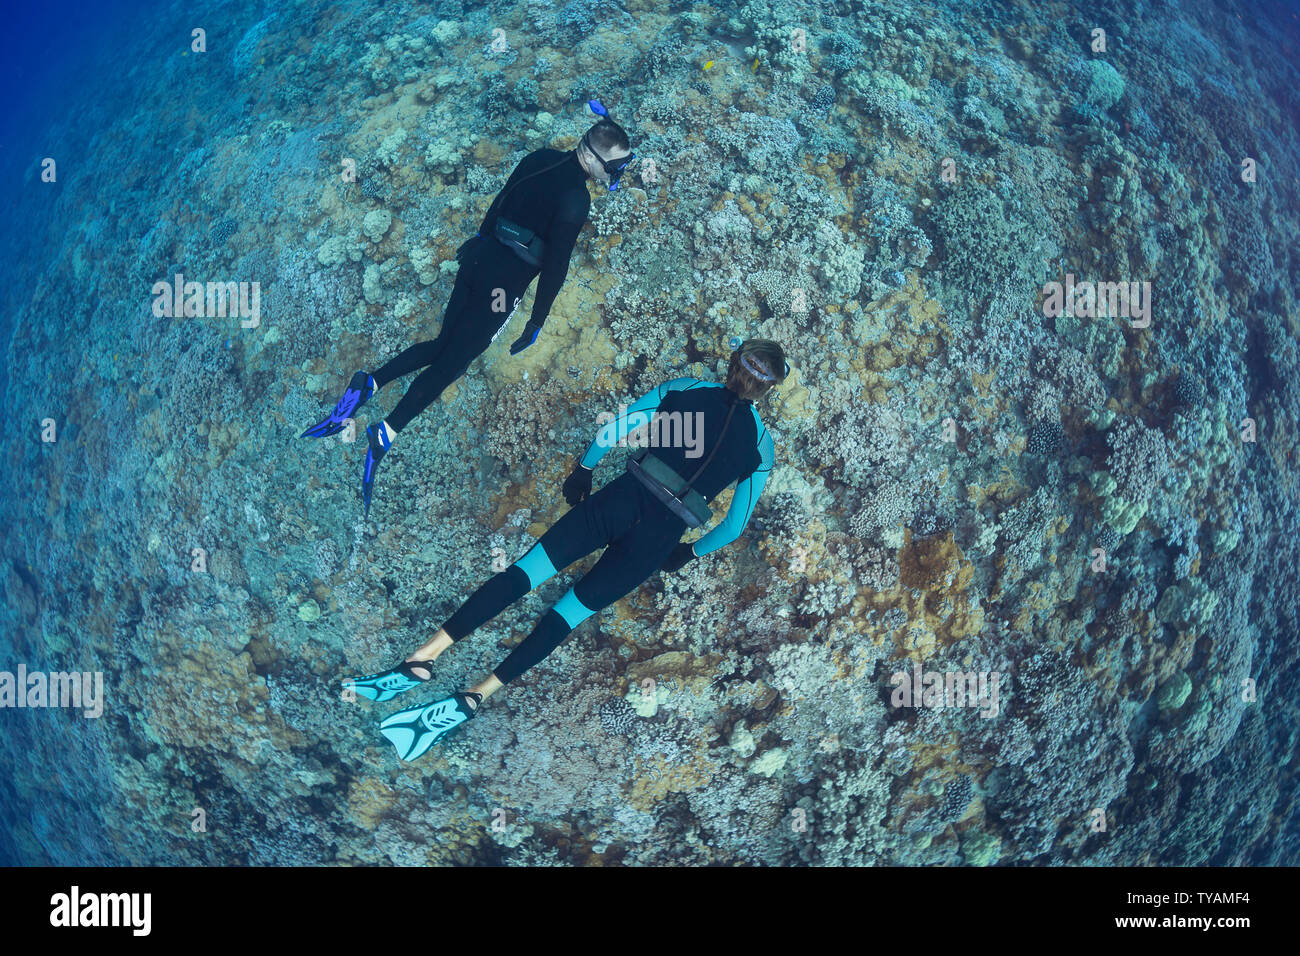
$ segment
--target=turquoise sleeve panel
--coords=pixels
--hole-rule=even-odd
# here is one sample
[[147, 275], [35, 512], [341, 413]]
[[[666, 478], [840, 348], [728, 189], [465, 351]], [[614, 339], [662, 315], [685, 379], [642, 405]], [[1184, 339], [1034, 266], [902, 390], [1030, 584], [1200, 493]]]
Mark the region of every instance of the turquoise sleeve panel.
[[551, 608], [562, 617], [571, 630], [596, 612], [586, 607], [577, 597], [572, 588]]
[[731, 503], [725, 516], [721, 522], [693, 544], [692, 549], [697, 556], [705, 555], [734, 541], [744, 530], [765, 485], [768, 475], [774, 464], [774, 444], [756, 410], [751, 407], [759, 433], [758, 448], [761, 459], [759, 467], [747, 477], [737, 482]]
[[720, 386], [715, 383], [706, 383], [692, 377], [683, 377], [666, 382], [642, 396], [629, 406], [625, 413], [602, 427], [581, 459], [581, 465], [589, 470], [594, 469], [606, 452], [638, 427], [648, 424], [663, 398], [671, 391], [682, 390], [694, 387]]
[[536, 587], [554, 575], [557, 571], [542, 545], [538, 542], [526, 554], [515, 563], [528, 577], [530, 590]]

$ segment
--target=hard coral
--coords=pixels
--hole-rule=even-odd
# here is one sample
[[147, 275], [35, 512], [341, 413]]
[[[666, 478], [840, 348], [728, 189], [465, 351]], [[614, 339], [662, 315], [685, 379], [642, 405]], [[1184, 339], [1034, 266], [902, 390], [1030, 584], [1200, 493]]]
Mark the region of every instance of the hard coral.
[[1129, 417], [1119, 417], [1106, 434], [1111, 453], [1107, 460], [1107, 466], [1116, 483], [1118, 495], [1133, 503], [1145, 503], [1160, 486], [1169, 470], [1169, 457], [1166, 443], [1162, 434]]

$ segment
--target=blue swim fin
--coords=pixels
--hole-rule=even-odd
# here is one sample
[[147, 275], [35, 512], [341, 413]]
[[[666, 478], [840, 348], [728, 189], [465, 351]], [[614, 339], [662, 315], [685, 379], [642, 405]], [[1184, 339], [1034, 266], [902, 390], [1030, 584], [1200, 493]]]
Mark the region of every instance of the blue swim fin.
[[371, 499], [375, 475], [378, 464], [391, 445], [381, 422], [366, 428], [365, 432], [367, 437], [368, 447], [363, 473], [362, 492], [365, 516], [367, 517]]
[[364, 371], [356, 371], [347, 388], [330, 416], [304, 431], [300, 437], [314, 437], [319, 438], [331, 436], [343, 430], [348, 419], [352, 418], [357, 410], [368, 401], [375, 391], [374, 379]]

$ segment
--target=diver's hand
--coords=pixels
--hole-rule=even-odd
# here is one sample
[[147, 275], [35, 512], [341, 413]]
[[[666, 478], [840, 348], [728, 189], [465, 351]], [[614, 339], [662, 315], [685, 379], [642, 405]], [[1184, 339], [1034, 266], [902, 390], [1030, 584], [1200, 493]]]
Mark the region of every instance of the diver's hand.
[[511, 346], [509, 350], [510, 354], [515, 355], [521, 352], [535, 342], [542, 326], [533, 320], [529, 320], [524, 329], [523, 333]]
[[661, 571], [670, 573], [678, 571], [697, 556], [693, 550], [693, 543], [682, 542], [678, 544], [661, 567]]
[[570, 506], [574, 506], [591, 493], [593, 472], [579, 464], [574, 469], [563, 484], [562, 492], [566, 501]]

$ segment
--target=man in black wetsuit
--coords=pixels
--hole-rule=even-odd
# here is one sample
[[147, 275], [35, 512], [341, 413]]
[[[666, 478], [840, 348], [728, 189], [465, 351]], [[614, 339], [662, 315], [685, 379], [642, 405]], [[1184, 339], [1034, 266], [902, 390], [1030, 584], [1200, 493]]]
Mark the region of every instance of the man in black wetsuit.
[[[571, 508], [514, 564], [479, 587], [427, 643], [392, 670], [347, 682], [357, 694], [383, 702], [432, 678], [432, 660], [554, 574], [596, 550], [605, 548], [599, 560], [549, 611], [497, 669], [476, 686], [429, 705], [400, 712], [382, 721], [381, 728], [404, 760], [414, 760], [455, 727], [476, 715], [478, 704], [550, 654], [579, 623], [638, 587], [657, 570], [672, 571], [735, 540], [743, 531], [774, 465], [774, 443], [754, 404], [784, 380], [789, 370], [780, 344], [762, 339], [746, 341], [732, 354], [725, 384], [687, 377], [667, 381], [640, 398], [599, 433], [564, 484], [563, 493]], [[608, 449], [645, 424], [653, 439], [628, 456], [627, 471], [591, 495], [593, 469]], [[736, 486], [725, 518], [695, 542], [681, 542], [684, 533], [712, 519], [708, 502], [733, 482]]]
[[323, 437], [337, 433], [378, 388], [419, 369], [423, 369], [387, 418], [366, 428], [368, 448], [361, 489], [367, 516], [377, 466], [399, 432], [436, 399], [505, 328], [533, 278], [539, 277], [531, 316], [509, 353], [516, 355], [535, 341], [565, 280], [576, 239], [587, 218], [590, 202], [585, 182], [589, 176], [613, 190], [632, 156], [625, 130], [606, 117], [586, 132], [576, 149], [566, 152], [545, 148], [527, 155], [517, 166], [485, 215], [477, 234], [457, 249], [459, 269], [438, 338], [411, 346], [372, 374], [358, 370], [330, 417], [305, 431], [303, 437]]

